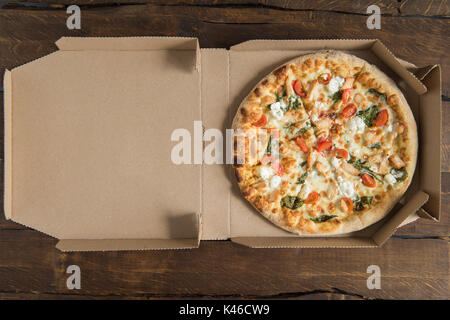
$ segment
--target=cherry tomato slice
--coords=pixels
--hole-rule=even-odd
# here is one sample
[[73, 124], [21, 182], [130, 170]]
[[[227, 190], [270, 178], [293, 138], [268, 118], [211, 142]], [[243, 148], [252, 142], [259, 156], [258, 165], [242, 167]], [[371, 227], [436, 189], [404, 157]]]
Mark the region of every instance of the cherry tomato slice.
[[376, 183], [373, 177], [366, 173], [361, 176], [363, 184], [368, 187], [371, 188], [372, 188], [376, 186]]
[[343, 149], [336, 149], [335, 152], [335, 156], [338, 158], [348, 159], [348, 157], [349, 155], [347, 150]]
[[267, 122], [267, 117], [264, 115], [262, 115], [260, 119], [257, 122], [253, 123], [253, 126], [257, 127], [261, 127], [265, 125]]
[[342, 94], [342, 101], [344, 104], [348, 102], [352, 93], [353, 89], [349, 88], [350, 89], [345, 89]]
[[317, 151], [320, 152], [324, 151], [325, 150], [330, 150], [332, 146], [332, 143], [329, 141], [322, 141], [324, 142], [320, 142], [317, 148]]
[[347, 212], [349, 212], [349, 213], [353, 211], [354, 206], [353, 202], [350, 198], [346, 197], [345, 197], [341, 199], [341, 203], [342, 202], [345, 204], [340, 206], [342, 207], [340, 208], [345, 207]]
[[300, 137], [297, 137], [295, 140], [296, 144], [300, 147], [301, 151], [305, 152], [305, 153], [309, 151], [309, 149], [304, 139]]
[[377, 116], [376, 121], [375, 123], [377, 127], [379, 127], [383, 126], [387, 123], [389, 116], [388, 112], [385, 108], [384, 110], [380, 111]]
[[298, 96], [305, 97], [306, 95], [306, 94], [303, 89], [303, 86], [300, 80], [295, 80], [293, 83], [293, 87], [294, 91]]
[[318, 78], [319, 83], [325, 85], [329, 83], [331, 79], [331, 74], [329, 73], [323, 73], [325, 74], [321, 74]]
[[357, 112], [357, 108], [355, 104], [351, 103], [352, 104], [349, 104], [343, 109], [342, 114], [344, 118], [350, 118]]
[[304, 201], [305, 204], [312, 204], [316, 202], [319, 198], [320, 196], [318, 192], [312, 191], [314, 192], [309, 193], [309, 194], [305, 200]]
[[272, 161], [272, 167], [275, 171], [278, 176], [282, 176], [284, 172], [284, 167], [280, 162]]

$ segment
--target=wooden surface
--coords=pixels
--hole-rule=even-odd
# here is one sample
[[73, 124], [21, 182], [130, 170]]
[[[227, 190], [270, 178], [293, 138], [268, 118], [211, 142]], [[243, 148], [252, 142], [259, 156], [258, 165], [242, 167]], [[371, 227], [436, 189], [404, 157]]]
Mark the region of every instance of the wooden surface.
[[[0, 71], [17, 66], [56, 50], [54, 43], [60, 36], [135, 36], [140, 35], [197, 36], [202, 47], [227, 47], [249, 39], [267, 38], [276, 39], [299, 38], [380, 38], [395, 55], [418, 65], [440, 63], [443, 68], [442, 220], [439, 224], [422, 220], [402, 228], [380, 249], [250, 249], [228, 242], [202, 242], [200, 249], [150, 252], [62, 253], [55, 249], [56, 240], [0, 217], [0, 299], [28, 298], [33, 299], [110, 298], [249, 298], [330, 299], [359, 299], [376, 298], [399, 299], [421, 298], [428, 299], [449, 299], [449, 226], [448, 213], [450, 209], [450, 53], [450, 10], [448, 1], [416, 0], [390, 1], [283, 1], [279, 0], [173, 1], [152, 0], [108, 1], [73, 0], [55, 1], [38, 0], [24, 5], [11, 0], [0, 9]], [[65, 24], [67, 17], [65, 4], [79, 4], [82, 9], [81, 30], [68, 30]], [[382, 9], [381, 30], [367, 30], [366, 25], [366, 7], [374, 2]], [[67, 290], [65, 269], [72, 264], [80, 266], [82, 274], [82, 290]], [[368, 290], [366, 284], [367, 277], [366, 268], [373, 264], [381, 267], [381, 290]]]

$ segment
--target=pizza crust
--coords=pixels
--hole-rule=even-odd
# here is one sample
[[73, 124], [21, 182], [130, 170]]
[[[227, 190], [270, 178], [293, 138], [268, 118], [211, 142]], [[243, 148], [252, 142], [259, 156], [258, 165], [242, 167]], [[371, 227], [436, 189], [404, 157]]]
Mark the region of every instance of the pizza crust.
[[[401, 188], [388, 192], [381, 202], [360, 214], [351, 215], [343, 220], [333, 219], [329, 221], [317, 224], [309, 220], [302, 221], [294, 227], [288, 225], [282, 208], [278, 213], [271, 212], [270, 205], [249, 200], [253, 207], [272, 223], [290, 232], [306, 236], [317, 236], [343, 234], [360, 230], [375, 223], [385, 217], [406, 191], [411, 182], [416, 165], [418, 146], [417, 129], [413, 114], [404, 96], [393, 80], [387, 76], [375, 66], [370, 64], [364, 60], [352, 55], [338, 51], [328, 50], [302, 56], [291, 60], [277, 68], [258, 83], [241, 103], [233, 120], [232, 129], [247, 129], [261, 117], [260, 106], [266, 90], [274, 89], [286, 82], [286, 69], [293, 65], [303, 69], [303, 73], [307, 73], [317, 65], [317, 61], [329, 64], [335, 74], [344, 77], [355, 74], [358, 69], [359, 76], [357, 80], [361, 83], [386, 93], [388, 100], [388, 105], [394, 109], [399, 117], [406, 126], [409, 143], [406, 144], [405, 156], [409, 159], [406, 164], [406, 169], [408, 173], [408, 178], [402, 184]], [[242, 177], [239, 165], [234, 164], [235, 172], [241, 192], [247, 199], [251, 198], [251, 191], [244, 187], [242, 183], [246, 177]], [[248, 164], [253, 166], [259, 159], [252, 159]], [[261, 158], [263, 153], [259, 152], [257, 158]], [[267, 143], [266, 139], [263, 143]]]

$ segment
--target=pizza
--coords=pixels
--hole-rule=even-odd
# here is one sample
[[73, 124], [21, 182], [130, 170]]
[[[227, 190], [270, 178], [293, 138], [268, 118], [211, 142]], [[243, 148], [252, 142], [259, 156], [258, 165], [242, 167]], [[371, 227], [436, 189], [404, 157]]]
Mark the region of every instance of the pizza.
[[416, 123], [410, 108], [403, 94], [393, 81], [376, 67], [357, 57], [340, 51], [321, 51], [296, 58], [277, 68], [258, 83], [239, 106], [232, 125], [234, 132], [234, 170], [241, 193], [262, 215], [281, 228], [302, 235], [329, 235], [346, 233], [362, 229], [382, 219], [392, 208], [408, 188], [415, 170], [418, 144]]

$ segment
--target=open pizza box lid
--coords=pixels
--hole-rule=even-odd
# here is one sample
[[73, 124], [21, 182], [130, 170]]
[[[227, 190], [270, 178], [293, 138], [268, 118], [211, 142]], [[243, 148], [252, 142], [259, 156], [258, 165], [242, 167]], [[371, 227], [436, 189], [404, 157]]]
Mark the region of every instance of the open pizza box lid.
[[[60, 239], [57, 247], [64, 251], [174, 249], [198, 247], [200, 240], [230, 240], [252, 247], [373, 247], [381, 245], [401, 224], [414, 218], [415, 211], [422, 217], [438, 220], [440, 211], [440, 104], [440, 67], [434, 66], [418, 69], [406, 62], [398, 61], [378, 40], [266, 40], [245, 42], [230, 49], [200, 49], [196, 38], [137, 37], [133, 38], [62, 38], [56, 42], [59, 51], [6, 72], [4, 76], [5, 110], [5, 214], [7, 218]], [[202, 149], [207, 150], [209, 129], [218, 129], [223, 132], [224, 151], [227, 143], [225, 133], [240, 102], [258, 81], [277, 66], [298, 55], [325, 48], [348, 51], [376, 64], [397, 82], [404, 91], [418, 122], [421, 152], [413, 183], [402, 201], [384, 220], [357, 233], [336, 237], [299, 237], [284, 231], [264, 220], [240, 195], [229, 165], [202, 163]], [[192, 164], [175, 164], [171, 156], [181, 129], [192, 137]]]

